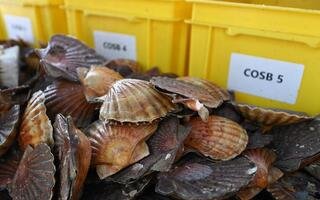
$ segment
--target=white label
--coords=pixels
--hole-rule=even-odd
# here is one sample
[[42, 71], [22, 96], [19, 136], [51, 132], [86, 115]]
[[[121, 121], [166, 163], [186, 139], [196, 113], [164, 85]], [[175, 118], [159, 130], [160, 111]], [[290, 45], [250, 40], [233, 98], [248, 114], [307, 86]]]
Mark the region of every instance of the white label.
[[99, 31], [94, 31], [94, 38], [95, 48], [98, 53], [102, 55], [106, 58], [109, 59], [113, 59], [122, 58], [127, 59], [136, 60], [136, 40], [135, 36], [116, 33], [107, 32]]
[[304, 65], [276, 60], [233, 53], [231, 56], [229, 71], [228, 86], [229, 89], [245, 93], [279, 101], [291, 104], [295, 104], [298, 94], [304, 70]]
[[6, 28], [8, 35], [9, 38], [16, 39], [21, 39], [29, 43], [33, 44], [34, 42], [34, 38], [32, 28], [32, 24], [30, 19], [26, 17], [16, 16], [9, 15], [5, 15], [4, 17]]

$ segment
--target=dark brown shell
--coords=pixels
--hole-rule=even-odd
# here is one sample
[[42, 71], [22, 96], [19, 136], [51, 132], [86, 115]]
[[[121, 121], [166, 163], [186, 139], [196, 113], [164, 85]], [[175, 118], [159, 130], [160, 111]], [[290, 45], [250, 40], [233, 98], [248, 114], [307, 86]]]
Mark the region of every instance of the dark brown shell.
[[11, 185], [10, 190], [9, 188], [10, 195], [14, 200], [18, 200], [22, 199], [25, 200], [48, 199], [52, 199], [53, 189], [55, 182], [54, 174], [55, 174], [54, 158], [52, 154], [48, 145], [44, 144], [40, 144], [33, 149], [30, 145], [27, 147], [21, 160], [18, 168]]
[[180, 199], [192, 200], [205, 199], [223, 199], [231, 196], [241, 188], [249, 184], [253, 177], [256, 171], [256, 166], [247, 159], [243, 157], [240, 157], [229, 161], [214, 163], [208, 160], [196, 161], [197, 162], [190, 161], [173, 169], [168, 172], [161, 172], [158, 177], [158, 182], [156, 186], [156, 192], [157, 192], [163, 195], [168, 195], [176, 197]]
[[273, 109], [265, 108], [254, 106], [243, 104], [236, 104], [235, 106], [238, 111], [248, 120], [252, 121], [265, 126], [269, 126], [286, 125], [300, 122], [312, 119], [312, 118], [302, 113], [294, 113], [292, 112]]
[[314, 185], [314, 181], [308, 176], [306, 174], [299, 172], [297, 172], [293, 174], [288, 174], [267, 188], [267, 191], [271, 193], [276, 200], [290, 200], [311, 199], [315, 199], [314, 196], [315, 198], [318, 192], [318, 195], [320, 190], [320, 186], [319, 182], [315, 183], [318, 185]]
[[101, 179], [102, 179], [114, 174], [122, 169], [127, 166], [138, 161], [143, 158], [149, 155], [149, 151], [145, 142], [151, 134], [153, 134], [157, 127], [157, 123], [152, 123], [144, 125], [135, 125], [131, 124], [121, 125], [107, 125], [101, 121], [97, 121], [91, 125], [87, 130], [87, 132], [91, 142], [92, 154], [92, 163], [97, 169], [97, 173]]
[[171, 167], [174, 161], [180, 156], [179, 153], [183, 151], [183, 143], [190, 131], [189, 127], [187, 128], [179, 124], [179, 120], [176, 118], [169, 118], [160, 122], [157, 130], [150, 138], [147, 143], [150, 151], [150, 155], [138, 162], [123, 170], [111, 177], [112, 180], [123, 184], [127, 184], [129, 182], [135, 181], [148, 174], [154, 171], [168, 171]]
[[74, 126], [71, 118], [66, 118], [60, 114], [58, 114], [55, 121], [54, 126], [54, 130], [55, 148], [57, 155], [59, 173], [59, 180], [58, 184], [59, 194], [58, 196], [60, 200], [78, 199], [81, 195], [82, 190], [84, 182], [88, 172], [90, 164], [91, 154], [90, 142], [88, 138], [78, 129]]
[[0, 163], [0, 190], [6, 188], [8, 188], [12, 182], [20, 161], [21, 157], [20, 153], [16, 151], [12, 150], [4, 156]]
[[320, 118], [317, 118], [311, 121], [302, 122], [297, 124], [288, 125], [279, 127], [275, 127], [271, 130], [271, 134], [273, 134], [274, 139], [272, 145], [276, 152], [278, 158], [275, 164], [278, 167], [283, 171], [292, 172], [311, 163], [316, 160], [320, 155]]
[[262, 148], [270, 144], [273, 140], [273, 135], [269, 134], [263, 134], [259, 129], [258, 131], [252, 132], [248, 132], [249, 137], [249, 141], [247, 147], [247, 149], [251, 149]]
[[91, 66], [90, 69], [86, 68], [77, 68], [78, 75], [81, 82], [84, 87], [84, 91], [86, 98], [89, 102], [95, 102], [97, 97], [101, 97], [107, 94], [108, 91], [114, 82], [123, 78], [120, 74], [106, 67], [102, 66]]
[[13, 88], [6, 89], [4, 90], [0, 90], [0, 104], [6, 105], [10, 105], [17, 104], [21, 105], [28, 101], [28, 100], [30, 96], [30, 91], [31, 93], [29, 86], [28, 86], [22, 85], [24, 86], [20, 86]]
[[[1, 49], [0, 54], [0, 85], [6, 87], [17, 87], [19, 82], [19, 46], [15, 46], [4, 49]], [[1, 48], [3, 48], [2, 45]]]
[[97, 104], [92, 104], [88, 103], [84, 94], [84, 90], [82, 85], [77, 83], [61, 80], [56, 80], [52, 85], [48, 86], [44, 92], [46, 99], [46, 105], [48, 110], [48, 114], [51, 119], [54, 120], [55, 116], [60, 113], [66, 116], [71, 116], [74, 120], [76, 127], [85, 127], [91, 123], [94, 118], [95, 110], [100, 106]]
[[167, 96], [159, 93], [154, 89], [149, 82], [141, 80], [131, 79], [124, 79], [116, 82], [110, 89], [100, 110], [100, 119], [104, 121], [114, 120], [120, 122], [130, 122], [134, 123], [141, 122], [151, 122], [162, 117], [166, 116], [168, 112], [173, 111], [175, 108]]
[[225, 101], [231, 99], [227, 91], [208, 81], [201, 79], [194, 78], [190, 77], [181, 77], [177, 79], [165, 77], [154, 77], [149, 81], [157, 88], [159, 88], [168, 92], [177, 94], [187, 98], [188, 99], [199, 100], [199, 102], [210, 108], [216, 108], [222, 104], [224, 100]]
[[41, 63], [43, 64], [48, 75], [54, 77], [62, 77], [72, 81], [78, 81], [77, 73], [76, 69], [79, 67], [84, 67], [88, 68], [92, 65], [98, 65], [103, 64], [106, 60], [101, 56], [96, 53], [95, 50], [88, 47], [80, 41], [74, 38], [63, 35], [54, 35], [49, 42], [47, 47], [44, 49], [38, 49], [37, 52], [41, 59]]
[[119, 73], [124, 77], [126, 77], [131, 74], [140, 71], [139, 69], [140, 67], [137, 62], [132, 60], [126, 59], [113, 59], [115, 60], [111, 60], [105, 64], [105, 66]]
[[269, 171], [271, 168], [276, 159], [276, 155], [273, 151], [266, 149], [251, 149], [253, 150], [248, 150], [244, 152], [244, 155], [250, 160], [256, 164], [257, 168], [257, 172], [251, 184], [252, 186], [256, 186], [261, 188], [265, 188], [268, 184]]
[[46, 113], [45, 98], [43, 91], [39, 91], [34, 93], [29, 101], [24, 113], [22, 117], [22, 121], [20, 127], [20, 132], [18, 140], [21, 149], [24, 150], [28, 145], [35, 146], [41, 143], [46, 143], [49, 145], [53, 145], [53, 135], [52, 137], [53, 129], [51, 123]]
[[229, 160], [235, 157], [245, 150], [246, 146], [248, 142], [248, 136], [245, 130], [238, 124], [226, 118], [215, 116], [209, 116], [207, 123], [203, 121], [198, 117], [192, 117], [189, 123], [192, 127], [191, 132], [185, 142], [186, 146], [196, 150], [203, 154], [203, 155], [208, 156], [213, 159], [222, 160]]
[[18, 123], [19, 121], [20, 107], [19, 105], [15, 105], [8, 109], [0, 109], [0, 125], [1, 123], [0, 130], [0, 157], [4, 154], [6, 153], [9, 148], [13, 143], [16, 137]]
[[320, 160], [317, 161], [304, 168], [307, 172], [320, 181]]

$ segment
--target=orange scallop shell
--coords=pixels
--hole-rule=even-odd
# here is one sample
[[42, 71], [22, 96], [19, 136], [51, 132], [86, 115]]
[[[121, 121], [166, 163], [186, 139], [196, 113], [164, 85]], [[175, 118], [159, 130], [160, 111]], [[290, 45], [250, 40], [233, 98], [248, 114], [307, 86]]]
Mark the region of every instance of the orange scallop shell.
[[261, 149], [257, 149], [247, 150], [244, 154], [247, 158], [256, 164], [257, 168], [257, 172], [252, 182], [251, 181], [251, 185], [260, 187], [261, 188], [265, 188], [268, 184], [268, 177], [269, 171], [276, 159], [276, 155], [273, 151], [263, 148]]
[[157, 123], [151, 123], [144, 125], [135, 125], [131, 124], [121, 125], [107, 125], [103, 122], [97, 121], [90, 126], [87, 131], [89, 137], [91, 142], [92, 152], [92, 164], [96, 166], [98, 175], [102, 179], [114, 174], [129, 165], [136, 162], [149, 154], [149, 150], [145, 144], [145, 142], [150, 135], [155, 132], [157, 127]]
[[78, 75], [80, 80], [84, 87], [84, 92], [86, 97], [88, 101], [95, 101], [95, 98], [100, 97], [106, 95], [112, 84], [118, 80], [123, 79], [123, 77], [117, 72], [113, 71], [113, 70], [103, 66], [91, 66], [90, 69], [84, 68], [77, 68]]
[[90, 124], [92, 122], [96, 109], [100, 106], [97, 104], [91, 104], [87, 101], [85, 96], [83, 92], [84, 90], [82, 85], [77, 83], [68, 81], [60, 80], [56, 80], [55, 82], [47, 87], [44, 92], [46, 99], [46, 105], [48, 109], [48, 114], [51, 119], [54, 120], [56, 115], [60, 113], [66, 116], [71, 116], [74, 120], [77, 127], [84, 127]]
[[207, 123], [203, 121], [198, 117], [193, 117], [189, 122], [192, 128], [190, 133], [186, 141], [185, 140], [185, 145], [189, 147], [198, 151], [206, 156], [208, 156], [213, 159], [222, 160], [229, 160], [235, 157], [245, 150], [246, 146], [248, 142], [248, 136], [245, 130], [238, 124], [226, 118], [215, 116], [209, 116]]
[[0, 130], [0, 157], [5, 154], [10, 147], [13, 143], [16, 137], [18, 122], [19, 122], [20, 106], [18, 105], [14, 105], [14, 106], [7, 108], [5, 107], [7, 106], [0, 106], [1, 107], [0, 112], [0, 125], [1, 123]]
[[59, 199], [62, 200], [75, 199], [79, 199], [80, 195], [82, 191], [83, 185], [88, 172], [90, 164], [91, 154], [90, 142], [88, 138], [78, 129], [74, 125], [71, 117], [66, 118], [62, 115], [58, 114], [55, 121], [54, 126], [55, 149], [57, 153], [57, 156], [59, 172], [58, 174], [59, 178], [58, 185], [59, 183]]
[[29, 101], [24, 113], [21, 124], [19, 137], [18, 139], [20, 147], [23, 150], [29, 145], [35, 146], [41, 143], [46, 143], [53, 146], [53, 138], [52, 134], [53, 130], [51, 123], [46, 113], [45, 98], [45, 94], [41, 91], [37, 91], [39, 92], [34, 93]]
[[54, 158], [52, 154], [48, 145], [43, 143], [34, 148], [27, 146], [23, 156], [19, 164], [18, 168], [11, 185], [9, 189], [10, 195], [14, 200], [22, 200], [51, 199], [53, 195], [53, 189], [55, 182], [55, 173]]
[[149, 82], [141, 80], [131, 79], [124, 79], [116, 82], [110, 89], [107, 95], [100, 111], [100, 119], [104, 121], [114, 120], [120, 122], [130, 122], [134, 123], [141, 122], [151, 122], [162, 117], [166, 116], [168, 112], [173, 111], [175, 108], [167, 96], [161, 94], [154, 89]]
[[236, 104], [235, 106], [236, 108], [247, 120], [258, 123], [265, 126], [269, 126], [286, 125], [300, 122], [312, 119], [312, 117], [310, 117], [304, 114], [300, 113], [296, 113], [279, 110], [265, 108], [259, 107], [243, 104]]

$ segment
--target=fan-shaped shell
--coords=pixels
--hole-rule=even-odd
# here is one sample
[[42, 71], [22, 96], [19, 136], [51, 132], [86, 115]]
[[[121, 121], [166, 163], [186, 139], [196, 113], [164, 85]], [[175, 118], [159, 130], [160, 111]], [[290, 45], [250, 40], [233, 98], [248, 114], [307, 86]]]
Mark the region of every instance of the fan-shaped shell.
[[11, 196], [14, 200], [18, 200], [22, 199], [25, 200], [52, 199], [53, 189], [55, 182], [54, 173], [55, 175], [54, 157], [50, 151], [50, 147], [43, 143], [37, 146], [33, 149], [31, 146], [27, 146], [16, 173], [14, 177], [13, 181], [9, 190]]
[[11, 184], [15, 174], [18, 167], [21, 156], [18, 152], [14, 151], [10, 151], [10, 152], [6, 154], [3, 158], [3, 162], [0, 162], [0, 190], [6, 188]]
[[113, 181], [120, 182], [118, 183], [126, 184], [129, 182], [133, 182], [150, 173], [154, 171], [168, 171], [171, 167], [176, 158], [179, 156], [178, 154], [183, 151], [183, 143], [190, 131], [190, 128], [187, 128], [179, 124], [179, 120], [176, 118], [169, 118], [160, 122], [159, 126], [156, 132], [152, 135], [148, 141], [148, 145], [150, 150], [150, 155], [136, 163], [118, 173], [111, 177]]
[[55, 121], [54, 126], [54, 130], [55, 148], [57, 155], [59, 174], [59, 183], [58, 181], [59, 189], [59, 200], [79, 199], [82, 191], [83, 184], [87, 175], [89, 168], [90, 164], [91, 154], [90, 142], [88, 138], [78, 129], [74, 126], [71, 118], [66, 118], [62, 115], [58, 114]]
[[46, 143], [52, 146], [53, 142], [53, 138], [52, 134], [53, 130], [51, 123], [46, 113], [45, 98], [43, 91], [39, 91], [34, 93], [29, 101], [22, 118], [22, 121], [20, 127], [19, 142], [20, 148], [24, 150], [28, 145], [32, 145], [33, 147], [41, 143]]
[[[149, 154], [149, 150], [145, 148], [147, 146], [142, 146], [148, 137], [155, 131], [157, 127], [157, 123], [152, 123], [145, 125], [128, 125], [130, 124], [119, 126], [121, 125], [107, 125], [101, 121], [97, 121], [88, 128], [87, 132], [89, 136], [91, 142], [92, 152], [92, 164], [96, 166], [98, 175], [102, 179], [115, 173], [127, 166], [138, 161], [137, 159], [141, 159]], [[143, 152], [135, 152], [139, 150]]]
[[224, 199], [232, 195], [251, 181], [256, 171], [256, 166], [247, 159], [243, 157], [241, 157], [229, 161], [214, 163], [207, 160], [197, 161], [190, 161], [175, 168], [167, 172], [160, 173], [158, 177], [158, 182], [156, 186], [156, 192], [157, 192], [163, 195], [168, 195], [187, 200], [210, 199]]
[[271, 168], [276, 159], [276, 156], [274, 152], [270, 150], [266, 149], [254, 149], [250, 150], [247, 150], [244, 154], [247, 158], [256, 164], [257, 168], [257, 172], [251, 184], [251, 185], [260, 187], [261, 188], [265, 188], [268, 184], [269, 171]]
[[313, 120], [290, 125], [275, 127], [271, 130], [271, 135], [273, 133], [274, 139], [272, 144], [276, 152], [278, 158], [275, 164], [283, 171], [292, 172], [313, 162], [316, 158], [320, 156], [320, 117]]
[[98, 104], [92, 104], [88, 103], [85, 96], [83, 92], [83, 86], [80, 84], [72, 82], [61, 80], [57, 80], [51, 85], [46, 88], [44, 92], [46, 99], [46, 105], [48, 109], [48, 114], [51, 119], [54, 119], [56, 115], [60, 113], [66, 116], [71, 116], [74, 120], [77, 127], [84, 127], [91, 123], [94, 117], [95, 111], [99, 106]]
[[5, 49], [1, 49], [0, 54], [0, 84], [1, 86], [10, 87], [17, 87], [19, 82], [19, 46], [14, 46]]
[[166, 116], [167, 113], [174, 110], [174, 106], [169, 99], [165, 95], [161, 94], [154, 90], [149, 82], [141, 80], [131, 79], [124, 79], [116, 82], [110, 89], [107, 95], [100, 111], [100, 119], [104, 121], [113, 120], [120, 122], [150, 122], [159, 118]]
[[123, 79], [123, 78], [119, 73], [112, 70], [106, 67], [102, 66], [91, 66], [90, 69], [84, 68], [77, 68], [78, 73], [80, 80], [84, 87], [84, 92], [86, 97], [88, 101], [95, 101], [95, 98], [100, 97], [106, 95], [112, 84], [118, 80]]
[[215, 108], [221, 105], [225, 101], [230, 99], [230, 96], [227, 91], [212, 83], [206, 80], [189, 77], [181, 77], [176, 79], [167, 77], [153, 77], [150, 82], [157, 87], [168, 92], [174, 93], [180, 95], [189, 99], [197, 100], [206, 106], [211, 108]]
[[79, 67], [84, 67], [88, 68], [92, 65], [98, 65], [104, 63], [105, 59], [101, 56], [96, 53], [95, 50], [88, 47], [80, 41], [74, 38], [63, 35], [54, 35], [49, 42], [47, 47], [44, 49], [38, 49], [37, 52], [41, 59], [41, 62], [44, 64], [46, 72], [53, 77], [62, 77], [72, 81], [78, 81], [77, 73], [76, 69]]
[[228, 119], [222, 117], [214, 116], [209, 116], [207, 123], [203, 121], [198, 117], [193, 117], [189, 122], [192, 128], [190, 133], [186, 141], [185, 140], [185, 145], [194, 149], [195, 149], [206, 156], [208, 156], [213, 159], [222, 160], [228, 160], [233, 158], [240, 154], [245, 149], [248, 142], [248, 136], [245, 130], [241, 126], [234, 122]]
[[20, 107], [19, 105], [15, 105], [10, 108], [6, 109], [0, 109], [0, 122], [1, 126], [0, 127], [0, 157], [4, 154], [5, 154], [14, 141], [16, 137], [18, 121], [19, 121]]
[[296, 123], [312, 119], [312, 118], [302, 113], [295, 113], [287, 111], [283, 111], [279, 110], [265, 108], [259, 107], [243, 104], [238, 104], [236, 105], [235, 105], [237, 110], [248, 120], [258, 123], [265, 126], [271, 126], [284, 125]]

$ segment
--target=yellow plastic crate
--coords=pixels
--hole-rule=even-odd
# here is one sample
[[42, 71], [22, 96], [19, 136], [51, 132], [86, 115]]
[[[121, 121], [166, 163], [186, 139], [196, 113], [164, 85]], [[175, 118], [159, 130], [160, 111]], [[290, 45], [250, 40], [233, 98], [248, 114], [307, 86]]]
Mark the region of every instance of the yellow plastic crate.
[[224, 87], [236, 91], [236, 101], [263, 106], [306, 112], [313, 115], [320, 113], [320, 84], [319, 80], [320, 70], [320, 0], [186, 0], [193, 4], [192, 18], [186, 22], [192, 24], [190, 50], [189, 71], [190, 75], [209, 79]]
[[67, 32], [67, 28], [66, 17], [64, 9], [62, 8], [63, 4], [63, 0], [0, 0], [0, 6], [2, 17], [2, 21], [4, 25], [7, 38], [20, 38], [34, 45], [38, 46], [39, 42], [47, 42], [53, 34], [59, 33], [66, 34]]
[[191, 17], [191, 5], [182, 0], [109, 0], [107, 1], [93, 0], [88, 1], [84, 0], [66, 0], [65, 3], [68, 21], [68, 33], [81, 39], [97, 50], [102, 55], [109, 59], [122, 58], [137, 60], [145, 70], [153, 66], [158, 66], [164, 72], [172, 72], [181, 75], [186, 74], [189, 34], [190, 30], [188, 24], [183, 22]]

